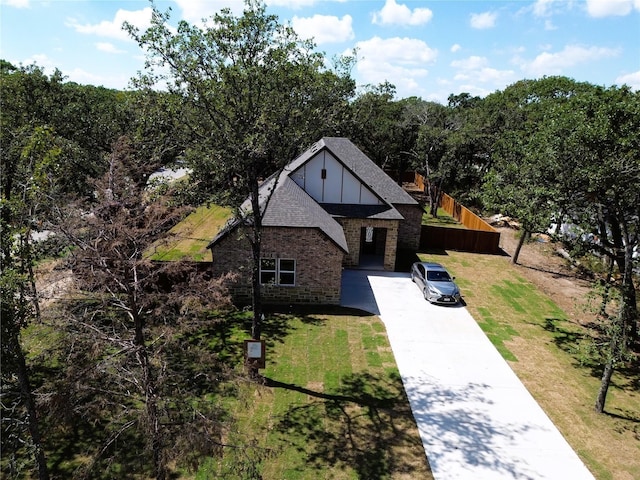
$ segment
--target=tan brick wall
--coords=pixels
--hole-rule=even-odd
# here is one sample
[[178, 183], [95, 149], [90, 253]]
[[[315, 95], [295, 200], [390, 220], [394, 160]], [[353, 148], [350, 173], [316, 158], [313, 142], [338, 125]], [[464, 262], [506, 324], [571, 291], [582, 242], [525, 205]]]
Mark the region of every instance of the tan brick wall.
[[[286, 303], [339, 304], [342, 269], [343, 252], [319, 230], [306, 228], [276, 228], [264, 227], [262, 237], [262, 258], [283, 258], [296, 260], [296, 275], [295, 286], [277, 286], [267, 285], [262, 287], [263, 301], [267, 303]], [[251, 249], [248, 241], [238, 229], [229, 235], [213, 248], [213, 268], [215, 273], [222, 274], [230, 271], [238, 273], [239, 277], [231, 288], [235, 300], [240, 303], [251, 302]]]
[[423, 212], [421, 207], [417, 205], [394, 205], [395, 207], [404, 218], [405, 220], [400, 223], [398, 233], [398, 248], [414, 251], [418, 251], [420, 243], [422, 216]]
[[343, 227], [349, 250], [349, 254], [344, 257], [344, 267], [354, 267], [358, 266], [360, 257], [361, 235], [361, 229], [364, 227], [383, 228], [387, 230], [384, 258], [384, 269], [391, 271], [395, 270], [396, 254], [398, 239], [398, 220], [365, 219], [343, 218], [337, 218], [337, 220]]

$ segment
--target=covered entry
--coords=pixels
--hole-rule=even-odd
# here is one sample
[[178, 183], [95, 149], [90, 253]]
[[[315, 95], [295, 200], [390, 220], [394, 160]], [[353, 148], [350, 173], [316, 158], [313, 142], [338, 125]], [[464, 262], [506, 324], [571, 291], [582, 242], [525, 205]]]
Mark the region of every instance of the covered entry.
[[384, 269], [384, 260], [386, 249], [387, 229], [369, 226], [361, 227], [360, 244], [360, 250], [359, 267], [372, 268]]

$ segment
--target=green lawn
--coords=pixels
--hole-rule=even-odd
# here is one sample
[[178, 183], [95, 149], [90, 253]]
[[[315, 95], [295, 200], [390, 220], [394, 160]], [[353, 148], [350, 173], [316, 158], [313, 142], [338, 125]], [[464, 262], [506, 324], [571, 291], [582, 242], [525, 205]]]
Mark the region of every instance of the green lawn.
[[456, 220], [443, 209], [440, 206], [437, 211], [437, 217], [435, 218], [430, 215], [427, 210], [424, 212], [422, 218], [422, 225], [427, 225], [439, 227], [460, 228], [465, 229], [464, 225], [460, 223]]
[[243, 450], [226, 449], [222, 463], [211, 461], [200, 469], [197, 478], [242, 478], [237, 472], [258, 463], [264, 479], [427, 479], [432, 478], [422, 445], [382, 323], [376, 316], [363, 316], [353, 311], [333, 308], [333, 312], [289, 314], [273, 313], [267, 316], [263, 337], [268, 340], [266, 366], [263, 385], [248, 383], [242, 385], [232, 409], [238, 423], [228, 435], [228, 442], [254, 446]]
[[148, 253], [150, 259], [160, 261], [175, 261], [179, 260], [206, 261], [210, 260], [210, 256], [207, 251], [207, 246], [231, 215], [231, 209], [213, 205], [205, 206], [200, 207], [171, 229], [166, 237], [152, 246]]

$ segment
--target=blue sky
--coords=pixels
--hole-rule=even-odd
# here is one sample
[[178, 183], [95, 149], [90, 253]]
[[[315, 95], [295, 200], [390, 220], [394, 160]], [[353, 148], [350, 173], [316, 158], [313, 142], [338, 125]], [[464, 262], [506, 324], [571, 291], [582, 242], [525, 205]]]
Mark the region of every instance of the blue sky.
[[[448, 96], [464, 92], [484, 96], [524, 78], [539, 78], [546, 75], [561, 75], [603, 86], [627, 84], [640, 91], [640, 0], [535, 0], [529, 1], [435, 0], [267, 0], [268, 11], [277, 15], [283, 23], [290, 22], [301, 37], [315, 37], [317, 48], [329, 57], [358, 50], [358, 62], [352, 73], [359, 85], [378, 84], [387, 80], [396, 86], [398, 97], [416, 96], [445, 103]], [[122, 89], [143, 65], [143, 52], [120, 28], [124, 20], [143, 28], [148, 25], [150, 12], [147, 0], [0, 0], [0, 57], [17, 65], [37, 64], [49, 74], [56, 67], [72, 81]], [[173, 23], [183, 19], [196, 24], [226, 5], [239, 14], [244, 4], [236, 0], [156, 0], [155, 4], [163, 11], [171, 6]]]

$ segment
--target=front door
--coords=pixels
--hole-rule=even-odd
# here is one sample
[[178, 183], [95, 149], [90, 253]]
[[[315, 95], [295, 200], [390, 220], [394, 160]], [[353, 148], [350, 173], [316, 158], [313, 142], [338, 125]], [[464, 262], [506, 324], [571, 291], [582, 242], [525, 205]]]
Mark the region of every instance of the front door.
[[361, 232], [360, 253], [359, 266], [371, 266], [369, 267], [383, 266], [386, 243], [386, 236], [387, 230], [384, 228], [362, 227]]

